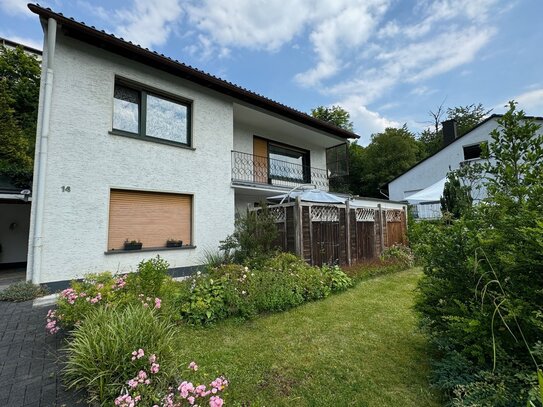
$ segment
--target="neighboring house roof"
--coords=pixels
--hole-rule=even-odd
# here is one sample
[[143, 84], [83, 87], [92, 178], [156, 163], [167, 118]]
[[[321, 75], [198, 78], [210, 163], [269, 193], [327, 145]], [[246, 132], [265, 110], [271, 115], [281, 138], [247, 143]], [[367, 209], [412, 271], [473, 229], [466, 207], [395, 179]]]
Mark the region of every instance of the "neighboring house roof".
[[67, 18], [61, 13], [57, 13], [48, 8], [44, 8], [36, 4], [28, 4], [29, 9], [43, 18], [53, 18], [62, 26], [63, 32], [67, 35], [87, 43], [136, 61], [153, 67], [193, 82], [205, 87], [230, 96], [247, 103], [327, 133], [346, 139], [359, 138], [356, 134], [338, 127], [330, 123], [315, 118], [307, 114], [265, 97], [249, 90], [187, 65], [164, 55], [124, 40], [106, 32], [97, 30], [94, 26], [88, 26], [71, 18]]
[[[493, 114], [483, 120], [463, 134], [459, 136], [452, 142], [446, 145], [442, 145], [437, 151], [430, 155], [426, 157], [412, 166], [401, 174], [398, 175], [381, 186], [384, 187], [388, 185], [395, 180], [399, 178], [424, 162], [437, 154], [444, 149], [451, 145], [452, 145], [465, 136], [479, 127], [491, 120], [498, 118], [503, 117], [503, 114]], [[543, 117], [533, 116], [525, 116], [526, 119], [543, 120]]]
[[0, 45], [11, 48], [22, 47], [26, 52], [42, 56], [42, 51], [38, 49], [19, 43], [16, 42], [2, 37], [0, 37]]

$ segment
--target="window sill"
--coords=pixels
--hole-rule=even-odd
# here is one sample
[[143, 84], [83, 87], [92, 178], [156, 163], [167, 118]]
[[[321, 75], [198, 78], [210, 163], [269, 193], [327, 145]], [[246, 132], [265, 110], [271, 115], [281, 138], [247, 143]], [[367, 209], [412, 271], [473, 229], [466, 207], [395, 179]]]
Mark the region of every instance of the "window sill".
[[189, 145], [179, 142], [148, 136], [141, 136], [137, 134], [122, 131], [118, 130], [112, 130], [108, 132], [111, 135], [126, 137], [138, 140], [152, 142], [160, 144], [168, 145], [189, 150], [195, 150], [195, 148]]
[[188, 246], [176, 247], [153, 247], [147, 248], [145, 247], [141, 249], [137, 250], [132, 250], [116, 249], [103, 252], [105, 255], [120, 254], [131, 253], [148, 252], [165, 251], [188, 250], [197, 248], [193, 245], [186, 245]]

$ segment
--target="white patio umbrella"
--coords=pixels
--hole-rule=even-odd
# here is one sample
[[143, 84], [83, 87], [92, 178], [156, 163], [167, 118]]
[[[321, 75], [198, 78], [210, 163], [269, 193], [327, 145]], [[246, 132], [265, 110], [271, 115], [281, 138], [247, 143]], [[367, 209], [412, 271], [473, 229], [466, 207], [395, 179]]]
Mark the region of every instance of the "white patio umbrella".
[[295, 200], [299, 196], [302, 201], [335, 204], [340, 204], [345, 202], [345, 199], [324, 191], [317, 189], [311, 189], [309, 190], [297, 191], [293, 191], [287, 194], [283, 194], [266, 198], [270, 201], [275, 201], [279, 202], [283, 200]]

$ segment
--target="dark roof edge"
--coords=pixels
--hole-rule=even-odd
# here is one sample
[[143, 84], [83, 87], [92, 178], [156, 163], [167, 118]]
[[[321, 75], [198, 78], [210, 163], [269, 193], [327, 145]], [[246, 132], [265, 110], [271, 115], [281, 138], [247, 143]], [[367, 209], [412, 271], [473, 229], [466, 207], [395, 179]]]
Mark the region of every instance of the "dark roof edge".
[[24, 44], [13, 41], [3, 37], [0, 37], [0, 45], [7, 45], [15, 48], [21, 46], [25, 51], [39, 55], [42, 55], [42, 51], [38, 49], [28, 46]]
[[244, 88], [187, 65], [158, 53], [126, 41], [113, 35], [76, 21], [72, 18], [68, 18], [61, 14], [35, 4], [28, 4], [28, 8], [34, 13], [45, 18], [53, 18], [65, 28], [79, 34], [77, 38], [92, 45], [107, 44], [104, 48], [112, 52], [117, 51], [120, 55], [131, 58], [148, 65], [186, 79], [213, 90], [230, 96], [247, 103], [290, 119], [308, 126], [344, 139], [358, 139], [358, 135], [329, 123], [315, 118], [307, 114], [260, 95]]
[[[503, 114], [492, 114], [474, 126], [465, 133], [463, 135], [459, 136], [451, 143], [441, 147], [437, 151], [418, 162], [402, 173], [402, 174], [398, 175], [381, 186], [382, 187], [388, 186], [391, 182], [397, 179], [410, 171], [427, 160], [431, 158], [449, 146], [453, 144], [458, 140], [462, 138], [477, 128], [481, 126], [492, 119], [496, 118], [503, 117]], [[535, 116], [525, 116], [526, 119], [537, 120], [543, 120], [543, 117]]]

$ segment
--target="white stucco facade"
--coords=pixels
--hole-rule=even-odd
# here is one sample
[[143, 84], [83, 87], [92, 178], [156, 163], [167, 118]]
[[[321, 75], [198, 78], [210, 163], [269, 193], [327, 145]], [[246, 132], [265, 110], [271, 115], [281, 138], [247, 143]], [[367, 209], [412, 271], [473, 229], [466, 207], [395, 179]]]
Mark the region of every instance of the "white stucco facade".
[[[396, 201], [403, 201], [409, 196], [428, 187], [446, 177], [449, 171], [458, 169], [465, 160], [464, 155], [464, 147], [491, 141], [490, 132], [498, 127], [497, 118], [493, 117], [463, 136], [456, 139], [455, 141], [409, 170], [389, 183], [389, 199]], [[476, 199], [483, 197], [474, 197]]]
[[[216, 248], [220, 240], [233, 231], [234, 218], [234, 192], [230, 185], [230, 152], [233, 147], [233, 118], [232, 101], [225, 97], [195, 86], [188, 82], [64, 36], [59, 33], [57, 39], [49, 141], [47, 160], [43, 225], [43, 244], [40, 270], [34, 282], [58, 281], [81, 277], [86, 273], [108, 270], [121, 272], [133, 270], [139, 261], [159, 254], [175, 267], [201, 264], [205, 249]], [[193, 196], [193, 244], [197, 248], [165, 251], [107, 254], [109, 195], [111, 189], [121, 189], [189, 194]], [[113, 92], [116, 75], [192, 101], [192, 149], [166, 145], [112, 134]]]

